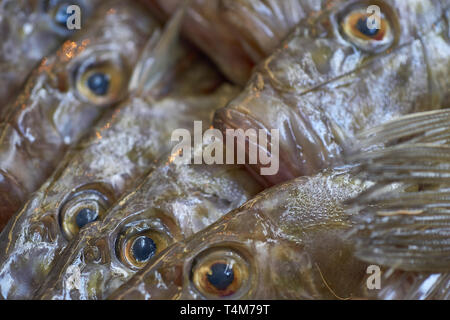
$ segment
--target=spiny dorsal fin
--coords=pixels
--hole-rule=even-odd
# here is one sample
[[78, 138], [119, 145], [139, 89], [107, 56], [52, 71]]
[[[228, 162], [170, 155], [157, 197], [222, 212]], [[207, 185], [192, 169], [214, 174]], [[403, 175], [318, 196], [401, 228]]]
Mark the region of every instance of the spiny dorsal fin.
[[181, 7], [177, 10], [165, 27], [163, 32], [159, 31], [155, 32], [149, 40], [143, 50], [131, 78], [129, 85], [130, 92], [136, 92], [139, 94], [147, 92], [157, 85], [168, 71], [172, 69], [179, 59], [183, 56], [184, 50], [180, 43], [179, 37], [180, 33], [180, 29], [187, 6], [186, 0]]
[[347, 162], [354, 165], [362, 178], [375, 182], [374, 186], [348, 203], [348, 208], [355, 220], [355, 226], [350, 236], [356, 240], [357, 256], [369, 262], [409, 271], [450, 272], [450, 132], [449, 128], [450, 118], [450, 111], [444, 110], [411, 115], [373, 129], [361, 135], [363, 141], [358, 146], [365, 146], [359, 151], [350, 152], [346, 157]]

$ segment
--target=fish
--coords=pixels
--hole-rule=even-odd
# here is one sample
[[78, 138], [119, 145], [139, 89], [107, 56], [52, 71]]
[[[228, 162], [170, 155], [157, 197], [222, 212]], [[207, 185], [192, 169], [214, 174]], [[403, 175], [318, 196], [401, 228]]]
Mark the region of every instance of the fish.
[[74, 34], [78, 29], [70, 30], [66, 24], [69, 17], [67, 10], [70, 5], [76, 5], [80, 8], [82, 28], [89, 23], [89, 19], [94, 13], [101, 2], [97, 0], [90, 1], [82, 0], [75, 0], [71, 1], [61, 0], [3, 0], [0, 5], [0, 37], [2, 41], [0, 48], [0, 100], [3, 106], [17, 94], [29, 73], [44, 57], [56, 50], [63, 41]]
[[[188, 46], [178, 44], [176, 19], [164, 32], [156, 28], [138, 62], [131, 78], [135, 80], [130, 82], [130, 95], [111, 112], [105, 115], [90, 134], [66, 155], [51, 177], [31, 197], [22, 209], [14, 216], [0, 235], [0, 293], [3, 298], [14, 299], [30, 298], [72, 238], [86, 225], [93, 221], [101, 219], [117, 199], [129, 189], [133, 190], [141, 176], [156, 168], [158, 159], [170, 150], [170, 140], [172, 131], [195, 120], [211, 122], [215, 108], [223, 106], [238, 92], [235, 87], [223, 82], [223, 78], [207, 61]], [[166, 65], [167, 70], [163, 71], [162, 65]]]
[[[183, 30], [185, 36], [195, 44], [209, 57], [214, 61], [227, 78], [239, 85], [244, 85], [250, 77], [252, 69], [255, 65], [268, 56], [294, 28], [301, 20], [317, 15], [334, 1], [294, 0], [275, 1], [257, 0], [194, 0], [188, 2], [188, 9]], [[185, 0], [142, 0], [156, 16], [163, 20], [167, 19]]]
[[366, 264], [353, 257], [354, 245], [344, 236], [352, 227], [351, 216], [346, 213], [343, 202], [356, 196], [369, 186], [366, 182], [356, 179], [344, 167], [324, 170], [315, 176], [301, 177], [265, 190], [238, 208], [230, 212], [208, 227], [183, 241], [176, 242], [150, 261], [129, 280], [110, 295], [108, 299], [268, 299], [344, 299], [365, 296]]
[[347, 148], [346, 161], [354, 166], [353, 171], [363, 179], [375, 182], [373, 186], [357, 197], [348, 201], [348, 211], [354, 218], [355, 226], [348, 236], [355, 244], [355, 256], [364, 261], [382, 266], [388, 270], [382, 281], [382, 288], [376, 296], [383, 299], [450, 299], [450, 254], [449, 238], [450, 230], [448, 204], [450, 181], [449, 171], [450, 165], [450, 136], [449, 132], [450, 110], [443, 110], [416, 113], [392, 121], [363, 132], [357, 136], [357, 143]]
[[174, 160], [171, 152], [162, 164], [147, 176], [136, 189], [119, 199], [100, 221], [93, 222], [81, 230], [60, 255], [48, 276], [32, 299], [104, 299], [140, 269], [157, 254], [173, 243], [198, 232], [232, 209], [236, 208], [261, 190], [260, 186], [251, 178], [243, 167], [238, 165], [198, 164], [184, 164]]
[[133, 2], [114, 1], [105, 2], [92, 19], [92, 24], [75, 35], [73, 39], [67, 40], [55, 54], [44, 58], [27, 81], [17, 99], [2, 111], [0, 130], [0, 231], [9, 219], [23, 204], [29, 195], [36, 190], [51, 174], [69, 147], [75, 145], [97, 120], [101, 115], [127, 96], [129, 78], [133, 67], [148, 38], [158, 24], [143, 7]]
[[[356, 134], [370, 128], [406, 114], [449, 107], [450, 81], [450, 44], [448, 18], [449, 6], [447, 1], [430, 0], [420, 1], [385, 0], [374, 2], [379, 9], [379, 29], [369, 29], [367, 23], [374, 17], [366, 12], [371, 1], [342, 1], [334, 3], [316, 19], [300, 22], [296, 29], [271, 56], [267, 58], [256, 67], [247, 85], [240, 95], [225, 107], [216, 112], [213, 125], [225, 134], [227, 129], [242, 129], [247, 140], [247, 129], [260, 130], [270, 135], [271, 130], [277, 130], [279, 138], [279, 152], [273, 156], [279, 157], [279, 170], [275, 175], [261, 175], [262, 160], [255, 164], [246, 163], [249, 171], [267, 187], [304, 175], [312, 175], [326, 167], [342, 163], [345, 142], [353, 141]], [[270, 152], [261, 143], [257, 147], [263, 152]]]

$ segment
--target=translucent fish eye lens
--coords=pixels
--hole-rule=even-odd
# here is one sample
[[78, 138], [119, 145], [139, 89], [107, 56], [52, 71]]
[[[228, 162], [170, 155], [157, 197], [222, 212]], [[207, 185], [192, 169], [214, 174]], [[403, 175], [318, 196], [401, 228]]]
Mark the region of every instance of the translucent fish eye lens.
[[65, 201], [60, 210], [59, 216], [61, 227], [66, 238], [71, 239], [78, 233], [80, 229], [93, 222], [102, 218], [111, 204], [108, 199], [104, 194], [96, 190], [86, 189], [74, 193]]
[[149, 260], [149, 259], [155, 255], [157, 248], [157, 247], [155, 243], [151, 238], [145, 236], [141, 236], [137, 238], [133, 241], [132, 248], [132, 252], [137, 262], [144, 262]]
[[77, 226], [81, 228], [90, 223], [97, 220], [98, 218], [98, 214], [96, 210], [93, 210], [89, 208], [83, 208], [76, 214], [76, 218], [75, 218]]
[[233, 283], [234, 279], [234, 272], [232, 266], [227, 265], [223, 263], [216, 263], [211, 266], [210, 271], [207, 275], [207, 279], [210, 284], [219, 290], [225, 290]]
[[71, 5], [68, 3], [63, 3], [59, 5], [56, 7], [54, 17], [56, 23], [57, 23], [62, 26], [66, 26], [67, 22], [68, 19], [70, 15], [67, 12], [67, 8]]
[[146, 225], [133, 225], [125, 228], [119, 235], [116, 242], [116, 253], [119, 259], [126, 265], [134, 269], [141, 269], [149, 260], [162, 251], [170, 244], [172, 243], [171, 237], [167, 235], [164, 229], [156, 226]]
[[360, 17], [356, 25], [357, 29], [363, 34], [367, 36], [372, 37], [376, 35], [378, 33], [379, 29], [377, 28], [369, 28], [368, 23], [368, 17]]
[[97, 72], [95, 72], [88, 77], [87, 81], [87, 85], [91, 91], [95, 94], [99, 96], [103, 96], [107, 94], [109, 88], [110, 82], [110, 80], [109, 75], [103, 73]]
[[198, 292], [206, 298], [216, 299], [217, 298], [238, 298], [248, 293], [250, 287], [252, 275], [250, 265], [243, 255], [234, 250], [225, 248], [213, 248], [206, 250], [195, 257], [192, 264], [190, 272], [190, 282]]

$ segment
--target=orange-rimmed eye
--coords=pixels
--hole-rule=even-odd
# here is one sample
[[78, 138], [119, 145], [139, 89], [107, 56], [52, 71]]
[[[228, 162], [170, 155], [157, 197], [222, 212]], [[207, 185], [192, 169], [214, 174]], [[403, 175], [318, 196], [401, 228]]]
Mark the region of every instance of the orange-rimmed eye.
[[198, 255], [194, 260], [191, 269], [191, 281], [197, 291], [205, 297], [214, 299], [219, 298], [237, 298], [247, 293], [250, 282], [250, 266], [241, 254], [233, 250], [225, 248], [212, 248]]
[[393, 27], [388, 18], [382, 13], [376, 16], [371, 14], [368, 14], [364, 8], [353, 10], [342, 19], [341, 26], [345, 37], [362, 50], [373, 51], [378, 51], [387, 49], [394, 43], [394, 32]]
[[61, 208], [60, 217], [62, 228], [67, 239], [73, 238], [79, 231], [83, 227], [97, 220], [102, 219], [110, 205], [109, 199], [102, 193], [96, 190], [91, 190], [87, 189], [76, 192], [65, 203]]

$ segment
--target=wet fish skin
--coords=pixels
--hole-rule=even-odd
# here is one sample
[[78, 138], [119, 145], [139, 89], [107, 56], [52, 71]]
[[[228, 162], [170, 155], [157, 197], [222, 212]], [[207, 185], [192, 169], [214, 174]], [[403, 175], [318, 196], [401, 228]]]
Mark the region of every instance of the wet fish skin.
[[[350, 174], [338, 170], [325, 172], [312, 177], [302, 177], [264, 191], [239, 208], [229, 213], [204, 230], [185, 240], [172, 245], [141, 270], [111, 295], [110, 299], [314, 299], [330, 299], [356, 297], [364, 295], [364, 289], [361, 284], [365, 279], [367, 266], [353, 257], [353, 244], [345, 240], [344, 234], [351, 228], [350, 216], [346, 214], [341, 202], [354, 196], [367, 187], [353, 178]], [[202, 285], [207, 288], [206, 278], [201, 275], [202, 266], [207, 274], [207, 267], [226, 260], [226, 256], [231, 257], [228, 263], [233, 265], [234, 278], [237, 281], [233, 290], [215, 293], [209, 289], [198, 289]], [[196, 285], [192, 279], [199, 279]]]
[[[128, 190], [134, 188], [142, 175], [156, 167], [158, 158], [170, 150], [170, 139], [173, 130], [191, 125], [194, 120], [211, 121], [215, 108], [223, 106], [237, 93], [237, 88], [224, 83], [222, 77], [199, 55], [189, 47], [179, 45], [174, 47], [172, 42], [178, 42], [178, 37], [170, 30], [162, 32], [156, 27], [132, 74], [139, 74], [138, 83], [149, 83], [158, 78], [156, 83], [146, 89], [132, 90], [127, 99], [114, 108], [114, 111], [105, 114], [89, 135], [67, 154], [52, 176], [32, 197], [20, 212], [16, 214], [0, 236], [0, 250], [3, 254], [0, 259], [0, 291], [5, 298], [29, 298], [44, 280], [55, 261], [79, 229], [76, 219], [82, 210], [92, 210], [101, 220], [113, 202]], [[167, 60], [174, 60], [167, 63], [169, 70], [153, 72], [153, 65], [146, 66], [146, 62], [154, 59], [160, 67]], [[157, 57], [155, 52], [165, 51], [165, 57]], [[164, 42], [168, 35], [174, 39]]]
[[[65, 26], [61, 26], [57, 21], [55, 17], [55, 13], [60, 6], [68, 5], [66, 1], [60, 0], [53, 1], [35, 0], [4, 0], [0, 5], [0, 37], [2, 40], [0, 47], [0, 100], [2, 104], [2, 108], [17, 94], [30, 71], [35, 67], [42, 58], [55, 50], [63, 41], [74, 33]], [[82, 14], [82, 27], [86, 24], [89, 18], [97, 8], [101, 2], [97, 0], [92, 1], [80, 0], [73, 0], [70, 4], [79, 6]]]
[[279, 129], [280, 143], [280, 169], [277, 175], [260, 177], [260, 165], [249, 165], [248, 168], [268, 186], [302, 175], [310, 175], [327, 166], [341, 162], [344, 142], [353, 140], [358, 132], [407, 113], [448, 107], [450, 82], [450, 41], [448, 37], [448, 23], [442, 18], [446, 11], [445, 2], [434, 1], [407, 1], [391, 0], [377, 2], [385, 16], [385, 24], [391, 26], [391, 40], [380, 46], [371, 42], [358, 44], [349, 38], [349, 33], [339, 26], [361, 10], [365, 10], [367, 2], [355, 1], [335, 3], [321, 16], [310, 21], [303, 21], [300, 25], [276, 52], [257, 67], [244, 91], [224, 109], [216, 113], [214, 126], [224, 131], [228, 128], [263, 129], [269, 133], [271, 129]]
[[[296, 25], [302, 19], [317, 13], [324, 9], [332, 1], [294, 0], [277, 1], [267, 0], [195, 0], [189, 2], [189, 9], [183, 30], [185, 35], [207, 54], [230, 80], [242, 85], [246, 83], [250, 76], [253, 66], [271, 53]], [[141, 0], [147, 4], [153, 12], [164, 19], [172, 14], [181, 4], [183, 0]]]
[[[136, 4], [113, 1], [104, 4], [92, 19], [92, 24], [76, 34], [75, 39], [66, 41], [56, 54], [43, 59], [39, 67], [34, 70], [16, 101], [3, 110], [0, 131], [0, 206], [1, 215], [0, 228], [4, 226], [9, 217], [19, 209], [30, 193], [36, 190], [52, 172], [69, 146], [73, 146], [107, 108], [126, 96], [129, 74], [147, 38], [156, 25], [142, 8]], [[109, 77], [106, 92], [95, 94], [87, 85], [87, 77], [94, 76], [98, 72]]]
[[[127, 242], [140, 235], [151, 232], [154, 240], [157, 233], [160, 241], [155, 241], [160, 252], [165, 246], [189, 236], [209, 225], [230, 210], [240, 205], [260, 190], [260, 186], [253, 181], [242, 166], [222, 165], [184, 165], [173, 162], [170, 155], [168, 161], [150, 173], [135, 190], [123, 197], [110, 210], [102, 221], [95, 222], [82, 229], [59, 258], [46, 281], [35, 295], [34, 299], [105, 299], [115, 289], [131, 277], [140, 267], [133, 263], [123, 254]], [[74, 283], [74, 277], [80, 280]]]

